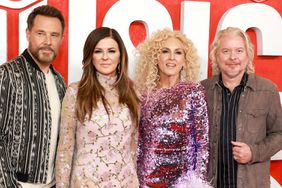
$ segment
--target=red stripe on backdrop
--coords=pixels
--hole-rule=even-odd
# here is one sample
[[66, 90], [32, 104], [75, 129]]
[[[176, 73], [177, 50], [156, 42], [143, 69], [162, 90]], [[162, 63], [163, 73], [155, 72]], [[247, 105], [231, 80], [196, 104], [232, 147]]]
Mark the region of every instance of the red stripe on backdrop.
[[[15, 36], [19, 36], [19, 13], [41, 1], [39, 0], [36, 1], [23, 8], [16, 9], [12, 9], [8, 7], [4, 7], [4, 11], [6, 8], [7, 12], [7, 26], [8, 24], [7, 30], [7, 34], [8, 36], [7, 41], [7, 45], [8, 49], [15, 49], [13, 50], [8, 50], [7, 56], [7, 60], [10, 60], [17, 56], [20, 52], [18, 51], [19, 45], [19, 38]], [[1, 8], [3, 7], [1, 6], [0, 6]]]
[[68, 1], [54, 0], [48, 0], [48, 4], [54, 6], [60, 10], [61, 10], [63, 15], [65, 19], [65, 24], [64, 39], [61, 47], [57, 57], [56, 58], [53, 64], [56, 69], [62, 74], [67, 84], [68, 82], [68, 32], [68, 23], [69, 17], [68, 13], [69, 7], [69, 3]]
[[271, 175], [282, 187], [282, 160], [276, 160], [274, 161], [275, 160], [271, 161], [271, 165], [270, 169]]
[[[19, 54], [18, 50], [19, 46], [19, 38], [15, 36], [19, 36], [19, 31], [18, 33], [19, 25], [19, 21], [18, 14], [19, 16], [18, 10], [10, 10], [7, 15], [7, 22], [8, 26], [7, 31], [8, 38], [7, 39], [7, 43], [8, 49], [16, 49], [14, 50], [9, 50], [7, 55], [7, 59], [10, 60], [17, 56]], [[13, 34], [14, 36], [12, 36]]]

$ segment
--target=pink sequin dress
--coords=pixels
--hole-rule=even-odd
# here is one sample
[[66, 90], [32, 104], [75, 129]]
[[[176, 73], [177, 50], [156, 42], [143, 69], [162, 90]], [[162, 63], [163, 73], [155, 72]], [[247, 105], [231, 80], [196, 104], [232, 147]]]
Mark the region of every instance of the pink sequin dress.
[[135, 162], [136, 147], [132, 147], [135, 141], [136, 126], [131, 118], [129, 108], [125, 105], [119, 104], [118, 91], [113, 87], [116, 77], [109, 77], [98, 74], [98, 78], [105, 91], [105, 96], [111, 106], [109, 117], [101, 101], [97, 102], [98, 108], [94, 110], [90, 121], [86, 120], [83, 124], [78, 121], [75, 114], [75, 108], [78, 85], [77, 83], [71, 84], [68, 88], [62, 106], [62, 111], [60, 137], [57, 154], [56, 167], [56, 187], [61, 188], [138, 188], [138, 182], [136, 170], [136, 160]]
[[139, 127], [138, 150], [138, 155], [137, 168], [140, 186], [141, 188], [154, 187], [158, 188], [169, 187], [176, 187], [176, 184], [181, 184], [182, 181], [186, 181], [189, 176], [198, 178], [203, 181], [207, 179], [207, 168], [209, 152], [208, 153], [209, 143], [208, 137], [209, 127], [206, 99], [203, 88], [200, 84], [196, 84], [191, 82], [181, 82], [168, 89], [164, 88], [152, 91], [148, 94], [144, 93], [141, 98], [141, 119]]

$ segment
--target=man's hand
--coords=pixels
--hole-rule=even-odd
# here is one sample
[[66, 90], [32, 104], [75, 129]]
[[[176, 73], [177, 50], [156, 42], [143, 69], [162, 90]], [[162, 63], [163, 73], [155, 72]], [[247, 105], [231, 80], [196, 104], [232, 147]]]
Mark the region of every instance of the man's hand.
[[233, 156], [236, 162], [237, 161], [238, 163], [245, 164], [251, 161], [252, 157], [252, 154], [250, 148], [246, 143], [240, 142], [231, 141], [231, 143], [233, 146]]

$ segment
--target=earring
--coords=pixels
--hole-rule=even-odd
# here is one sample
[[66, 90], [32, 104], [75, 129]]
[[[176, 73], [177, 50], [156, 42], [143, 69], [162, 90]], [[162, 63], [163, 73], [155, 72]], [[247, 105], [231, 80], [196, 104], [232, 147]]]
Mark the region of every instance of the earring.
[[184, 68], [184, 67], [183, 65], [180, 71], [180, 79], [181, 81], [185, 81], [186, 80], [186, 76]]
[[120, 62], [117, 67], [117, 74], [120, 75], [121, 71], [121, 67]]

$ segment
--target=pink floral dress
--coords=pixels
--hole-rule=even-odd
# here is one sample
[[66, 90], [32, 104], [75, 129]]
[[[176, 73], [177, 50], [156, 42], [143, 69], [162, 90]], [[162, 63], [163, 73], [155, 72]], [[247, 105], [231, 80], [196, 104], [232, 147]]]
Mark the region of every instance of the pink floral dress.
[[116, 78], [98, 75], [98, 79], [105, 89], [105, 96], [111, 106], [110, 115], [109, 117], [102, 103], [98, 101], [98, 108], [94, 110], [91, 119], [86, 121], [82, 125], [77, 119], [75, 113], [75, 105], [78, 87], [78, 83], [71, 84], [67, 90], [62, 107], [62, 113], [60, 129], [60, 139], [58, 147], [56, 165], [56, 184], [57, 188], [82, 188], [86, 187], [93, 188], [109, 188], [113, 187], [128, 188], [138, 188], [138, 182], [135, 161], [135, 143], [134, 139], [136, 131], [136, 127], [131, 118], [128, 106], [119, 104], [117, 91], [113, 88], [113, 84]]

